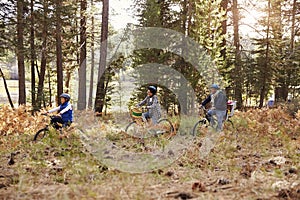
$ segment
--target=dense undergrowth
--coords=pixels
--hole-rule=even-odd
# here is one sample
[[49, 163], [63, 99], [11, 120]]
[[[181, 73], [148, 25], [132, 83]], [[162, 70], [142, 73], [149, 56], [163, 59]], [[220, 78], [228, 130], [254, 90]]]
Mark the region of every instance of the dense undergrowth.
[[[121, 172], [103, 165], [100, 161], [94, 158], [82, 143], [75, 129], [69, 132], [62, 138], [52, 129], [49, 136], [38, 142], [32, 142], [34, 132], [49, 122], [48, 118], [38, 115], [32, 116], [28, 108], [22, 107], [13, 111], [8, 107], [2, 107], [0, 113], [0, 199], [139, 199], [187, 199], [191, 198], [200, 199], [300, 199], [300, 193], [300, 116], [299, 111], [295, 116], [296, 118], [290, 116], [286, 110], [281, 108], [273, 109], [255, 109], [244, 112], [237, 112], [233, 118], [235, 128], [226, 127], [224, 131], [224, 137], [219, 138], [212, 150], [205, 158], [201, 157], [201, 147], [203, 143], [203, 138], [197, 137], [184, 155], [169, 166], [149, 173], [139, 174], [133, 174]], [[115, 141], [119, 141], [126, 144], [135, 142], [139, 151], [149, 151], [137, 141], [125, 136], [123, 132], [111, 128], [112, 120], [104, 120], [96, 118], [90, 113], [85, 113], [78, 117], [78, 126], [92, 121], [97, 122], [105, 137]]]

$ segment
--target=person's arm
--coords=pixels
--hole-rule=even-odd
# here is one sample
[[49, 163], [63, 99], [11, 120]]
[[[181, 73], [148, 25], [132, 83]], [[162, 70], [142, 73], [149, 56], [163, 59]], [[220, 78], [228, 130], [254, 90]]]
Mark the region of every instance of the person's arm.
[[154, 98], [153, 96], [153, 103], [149, 106], [146, 107], [149, 109], [156, 107], [158, 103], [158, 99], [156, 95]]
[[52, 109], [46, 112], [48, 113], [52, 113], [60, 110], [60, 106], [57, 107]]
[[148, 95], [145, 99], [138, 104], [137, 104], [139, 107], [145, 104], [146, 104], [147, 98], [148, 100]]
[[210, 102], [211, 102], [211, 95], [209, 95], [202, 103], [201, 105], [204, 106]]
[[68, 111], [68, 110], [72, 110], [72, 105], [70, 104], [68, 104], [68, 106], [62, 110], [61, 110], [59, 114], [62, 114]]

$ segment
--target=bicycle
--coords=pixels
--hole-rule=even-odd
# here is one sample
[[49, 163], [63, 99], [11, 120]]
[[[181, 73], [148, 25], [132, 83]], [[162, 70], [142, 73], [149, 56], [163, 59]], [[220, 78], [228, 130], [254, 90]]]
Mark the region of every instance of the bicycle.
[[[43, 128], [39, 130], [35, 133], [33, 141], [41, 140], [42, 139], [48, 134], [49, 134], [50, 130], [50, 127], [52, 127], [58, 131], [59, 131], [61, 135], [62, 134], [62, 130], [64, 126], [63, 124], [59, 123], [50, 123]], [[43, 115], [50, 117], [50, 122], [56, 117], [58, 117], [54, 115], [42, 114]]]
[[[149, 119], [144, 119], [142, 113], [146, 112], [146, 108], [144, 107], [139, 108], [135, 107], [131, 109], [130, 110], [130, 115], [133, 120], [133, 121], [128, 124], [125, 129], [125, 132], [129, 135], [139, 138], [144, 138], [154, 136], [163, 135], [167, 133], [171, 134], [174, 133], [174, 127], [171, 122], [171, 121], [166, 118], [163, 118], [159, 119], [157, 125], [150, 125]], [[147, 132], [146, 134], [144, 133]]]
[[[206, 128], [211, 125], [209, 119], [207, 115], [208, 110], [203, 107], [200, 108], [202, 108], [204, 117], [199, 120], [194, 126], [192, 131], [193, 135], [196, 135], [197, 131], [197, 129], [200, 129], [204, 127]], [[236, 102], [234, 101], [228, 101], [227, 103], [227, 107], [226, 114], [223, 120], [223, 124], [226, 124], [224, 123], [229, 122], [234, 129], [234, 125], [231, 119], [231, 118], [234, 114], [236, 106]], [[216, 121], [215, 117], [214, 119], [212, 119]], [[216, 116], [212, 116], [214, 117]]]

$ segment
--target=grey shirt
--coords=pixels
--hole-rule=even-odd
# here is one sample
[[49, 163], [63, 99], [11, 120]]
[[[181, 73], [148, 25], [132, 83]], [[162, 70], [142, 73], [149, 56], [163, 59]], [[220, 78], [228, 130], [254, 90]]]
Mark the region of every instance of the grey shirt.
[[157, 119], [159, 119], [161, 116], [161, 110], [157, 95], [153, 95], [152, 97], [147, 96], [144, 100], [139, 103], [138, 106], [146, 105], [148, 110], [149, 110], [149, 115], [151, 118], [154, 117]]

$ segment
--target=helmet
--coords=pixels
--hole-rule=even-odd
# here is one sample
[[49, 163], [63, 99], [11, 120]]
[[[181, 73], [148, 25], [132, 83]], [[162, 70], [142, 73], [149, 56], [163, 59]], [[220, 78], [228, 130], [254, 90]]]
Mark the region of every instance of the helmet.
[[60, 96], [60, 98], [64, 98], [68, 101], [69, 101], [71, 97], [70, 96], [70, 95], [66, 93], [62, 93]]
[[155, 95], [157, 91], [156, 87], [154, 86], [149, 86], [148, 88], [153, 95]]
[[212, 84], [210, 88], [219, 89], [219, 86], [216, 84]]
[[228, 100], [227, 103], [227, 105], [234, 105], [234, 101], [230, 100]]

